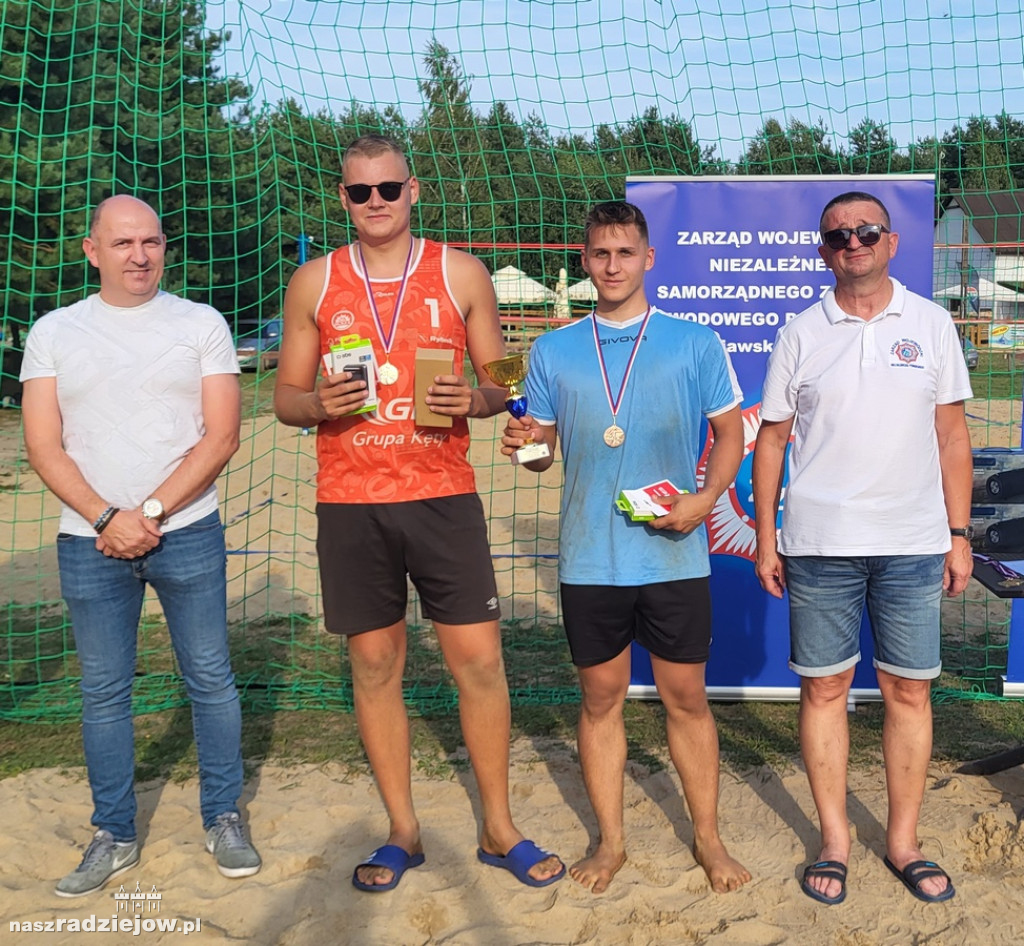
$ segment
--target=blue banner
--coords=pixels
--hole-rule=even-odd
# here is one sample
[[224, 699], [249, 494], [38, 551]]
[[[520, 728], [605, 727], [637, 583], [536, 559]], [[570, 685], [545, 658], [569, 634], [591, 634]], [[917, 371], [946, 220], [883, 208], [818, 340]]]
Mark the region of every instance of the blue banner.
[[[856, 189], [877, 197], [887, 208], [900, 243], [889, 271], [911, 290], [931, 299], [936, 185], [930, 175], [876, 177], [628, 178], [625, 198], [644, 210], [656, 261], [645, 282], [649, 300], [659, 308], [715, 329], [726, 343], [744, 393], [743, 414], [747, 450], [734, 485], [723, 495], [707, 521], [712, 560], [713, 642], [707, 673], [709, 695], [721, 698], [794, 698], [800, 680], [788, 667], [788, 604], [763, 592], [753, 570], [755, 535], [751, 480], [752, 452], [759, 424], [761, 393], [766, 363], [779, 328], [819, 299], [835, 282], [818, 253], [820, 213], [831, 197]], [[869, 698], [877, 692], [869, 627], [865, 623], [862, 633], [862, 658], [853, 681], [854, 694]], [[634, 648], [632, 696], [653, 695], [653, 680], [646, 652]], [[698, 468], [699, 482], [707, 454], [707, 445]]]

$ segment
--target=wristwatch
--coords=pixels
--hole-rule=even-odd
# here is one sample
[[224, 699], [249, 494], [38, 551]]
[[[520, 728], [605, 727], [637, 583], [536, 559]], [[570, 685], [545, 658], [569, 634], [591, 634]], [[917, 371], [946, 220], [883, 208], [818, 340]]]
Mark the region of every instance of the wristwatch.
[[963, 537], [969, 541], [974, 538], [974, 528], [969, 524], [963, 528], [950, 528], [950, 535], [956, 537]]
[[156, 521], [158, 524], [163, 522], [166, 516], [162, 502], [158, 499], [154, 497], [149, 497], [142, 505], [141, 510], [144, 517]]

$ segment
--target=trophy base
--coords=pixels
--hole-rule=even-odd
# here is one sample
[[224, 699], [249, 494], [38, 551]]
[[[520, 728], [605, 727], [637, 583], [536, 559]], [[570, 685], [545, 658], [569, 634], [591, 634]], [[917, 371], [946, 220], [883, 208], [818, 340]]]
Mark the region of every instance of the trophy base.
[[512, 460], [513, 464], [520, 465], [547, 458], [551, 455], [549, 447], [544, 443], [532, 443], [524, 445], [516, 450], [512, 455]]

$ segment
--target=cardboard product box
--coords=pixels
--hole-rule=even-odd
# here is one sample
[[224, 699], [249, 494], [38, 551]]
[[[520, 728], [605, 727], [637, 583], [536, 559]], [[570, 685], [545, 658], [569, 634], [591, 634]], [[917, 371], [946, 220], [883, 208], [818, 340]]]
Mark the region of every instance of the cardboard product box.
[[975, 550], [993, 553], [1004, 552], [1024, 552], [1024, 501], [1017, 503], [982, 505], [972, 505], [970, 521], [974, 531], [972, 546]]
[[353, 374], [353, 379], [360, 376], [367, 386], [367, 399], [363, 406], [348, 413], [354, 415], [376, 411], [378, 406], [377, 387], [377, 371], [375, 358], [371, 341], [355, 335], [343, 337], [332, 346], [329, 355], [324, 356], [325, 367], [330, 374], [337, 374], [347, 370]]
[[440, 428], [452, 428], [453, 418], [448, 415], [443, 415], [432, 412], [426, 402], [427, 390], [437, 375], [449, 375], [454, 373], [454, 349], [432, 349], [418, 348], [416, 352], [415, 365], [414, 419], [417, 426]]
[[632, 521], [649, 522], [671, 512], [671, 506], [660, 502], [664, 499], [687, 492], [688, 490], [681, 491], [668, 479], [637, 489], [622, 490], [613, 504], [621, 511], [627, 514]]
[[986, 448], [973, 450], [973, 472], [972, 501], [977, 504], [1010, 503], [1024, 503], [1024, 449], [1014, 448]]

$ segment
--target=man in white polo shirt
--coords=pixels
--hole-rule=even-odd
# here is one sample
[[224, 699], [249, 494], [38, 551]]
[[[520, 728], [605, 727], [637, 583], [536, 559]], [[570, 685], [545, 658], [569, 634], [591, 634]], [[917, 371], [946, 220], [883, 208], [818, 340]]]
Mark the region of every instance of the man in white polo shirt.
[[[884, 205], [870, 193], [847, 192], [827, 203], [820, 220], [821, 256], [836, 278], [835, 288], [780, 331], [767, 369], [753, 469], [757, 538], [756, 571], [764, 589], [779, 598], [788, 589], [791, 632], [791, 668], [801, 676], [800, 744], [822, 830], [820, 858], [806, 869], [801, 887], [808, 896], [827, 905], [843, 901], [851, 841], [845, 801], [848, 748], [847, 699], [859, 654], [859, 630], [866, 601], [873, 630], [876, 672], [885, 707], [883, 746], [889, 802], [885, 863], [916, 898], [929, 902], [949, 900], [955, 893], [951, 879], [918, 847], [917, 826], [931, 751], [930, 681], [940, 673], [940, 599], [963, 592], [972, 571], [969, 528], [972, 457], [963, 405], [972, 392], [956, 329], [945, 310], [908, 290], [888, 274], [899, 243]], [[775, 535], [786, 450], [792, 432], [793, 442], [780, 536]]]

